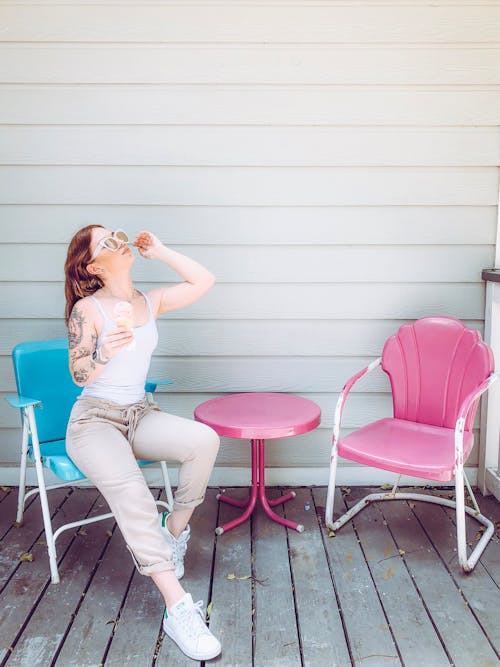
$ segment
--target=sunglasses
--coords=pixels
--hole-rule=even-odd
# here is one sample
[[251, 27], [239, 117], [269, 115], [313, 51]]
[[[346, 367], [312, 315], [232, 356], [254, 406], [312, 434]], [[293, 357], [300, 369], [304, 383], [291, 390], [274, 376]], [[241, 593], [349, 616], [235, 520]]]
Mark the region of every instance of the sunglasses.
[[101, 239], [98, 243], [91, 257], [90, 262], [96, 259], [96, 258], [102, 249], [105, 248], [113, 252], [117, 251], [123, 244], [127, 244], [129, 240], [128, 236], [125, 231], [121, 229], [116, 229], [118, 230], [112, 232], [112, 234]]

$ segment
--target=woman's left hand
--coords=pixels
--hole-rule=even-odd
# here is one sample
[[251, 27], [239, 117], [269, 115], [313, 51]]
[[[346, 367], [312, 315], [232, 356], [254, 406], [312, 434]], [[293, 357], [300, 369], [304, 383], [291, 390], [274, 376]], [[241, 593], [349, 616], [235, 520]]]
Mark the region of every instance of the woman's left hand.
[[147, 259], [157, 259], [159, 255], [159, 252], [163, 245], [159, 239], [153, 234], [147, 231], [140, 231], [133, 242], [133, 246], [137, 248], [141, 256]]

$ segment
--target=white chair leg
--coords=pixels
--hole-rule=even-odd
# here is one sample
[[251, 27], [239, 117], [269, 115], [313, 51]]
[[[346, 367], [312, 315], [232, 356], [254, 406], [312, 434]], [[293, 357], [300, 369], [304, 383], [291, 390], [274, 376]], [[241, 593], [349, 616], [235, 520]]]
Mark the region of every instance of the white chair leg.
[[54, 537], [52, 527], [43, 470], [43, 466], [40, 454], [40, 450], [34, 414], [32, 406], [28, 406], [27, 410], [32, 438], [39, 493], [48, 552], [51, 576], [52, 583], [59, 583], [60, 580], [57, 565], [57, 558]]
[[461, 468], [456, 470], [455, 483], [456, 519], [457, 547], [458, 560], [461, 567], [466, 571], [468, 571], [466, 540], [465, 511], [464, 483], [463, 474], [463, 469]]
[[20, 474], [18, 494], [18, 500], [16, 520], [16, 525], [20, 526], [23, 521], [25, 503], [27, 458], [28, 454], [28, 419], [25, 413], [23, 411], [23, 419], [22, 442], [21, 451]]
[[173, 495], [169, 478], [167, 465], [165, 461], [161, 461], [160, 463], [162, 471], [164, 481], [165, 493], [166, 491], [168, 510], [171, 512], [173, 509]]
[[338, 459], [337, 447], [334, 445], [332, 449], [331, 461], [330, 465], [329, 480], [326, 504], [325, 513], [325, 525], [332, 530], [334, 530], [333, 516], [334, 500], [335, 490], [336, 474]]
[[43, 477], [43, 468], [41, 462], [36, 462], [38, 483], [39, 487], [40, 503], [41, 501], [43, 519], [48, 552], [51, 576], [52, 583], [59, 583], [60, 580], [57, 565], [57, 557], [53, 532], [51, 522], [50, 512], [45, 485]]
[[[494, 532], [494, 526], [492, 522], [480, 513], [478, 506], [462, 467], [457, 467], [455, 481], [457, 546], [459, 564], [465, 573], [469, 573], [473, 570]], [[465, 514], [466, 512], [482, 524], [486, 529], [468, 558], [467, 556]], [[464, 489], [464, 482], [467, 482], [467, 486], [473, 502], [475, 509], [465, 506]]]
[[371, 503], [383, 500], [393, 499], [399, 494], [389, 493], [375, 493], [369, 494], [361, 499], [346, 512], [337, 519], [330, 527], [334, 531], [338, 530], [349, 521], [357, 514]]
[[[490, 520], [475, 509], [465, 506], [464, 491], [464, 480], [463, 473], [457, 472], [456, 479], [456, 501], [438, 496], [433, 496], [425, 494], [398, 492], [373, 493], [366, 496], [333, 523], [327, 523], [328, 527], [335, 531], [339, 529], [359, 512], [371, 503], [392, 500], [408, 500], [442, 505], [456, 510], [456, 523], [458, 558], [459, 563], [465, 573], [471, 572], [477, 563], [494, 532], [494, 525]], [[469, 557], [467, 557], [465, 513], [484, 525], [486, 529]]]

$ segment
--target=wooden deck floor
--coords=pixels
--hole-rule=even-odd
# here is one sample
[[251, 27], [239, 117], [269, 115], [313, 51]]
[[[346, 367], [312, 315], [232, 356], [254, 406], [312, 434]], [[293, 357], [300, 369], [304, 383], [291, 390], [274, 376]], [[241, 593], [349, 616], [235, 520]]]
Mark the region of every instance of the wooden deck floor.
[[[326, 489], [299, 488], [296, 499], [285, 506], [286, 515], [305, 524], [307, 530], [301, 535], [272, 523], [258, 511], [251, 522], [215, 539], [214, 526], [239, 512], [226, 504], [219, 508], [213, 488], [194, 516], [184, 584], [196, 600], [212, 601], [210, 626], [221, 640], [224, 654], [211, 663], [227, 667], [330, 667], [334, 665], [439, 667], [443, 665], [483, 667], [500, 665], [500, 541], [497, 533], [472, 575], [462, 576], [457, 566], [452, 513], [440, 507], [417, 503], [387, 503], [367, 509], [330, 539], [323, 525]], [[64, 532], [57, 544], [62, 583], [51, 586], [38, 499], [30, 503], [21, 529], [10, 526], [15, 514], [16, 489], [0, 492], [0, 665], [33, 667], [53, 665], [87, 667], [132, 665], [136, 667], [194, 665], [161, 632], [162, 602], [150, 580], [137, 573], [113, 520], [89, 525], [84, 530]], [[103, 501], [93, 489], [58, 489], [49, 495], [56, 525], [80, 516], [102, 511]], [[493, 498], [479, 498], [484, 513], [499, 521], [500, 505]], [[350, 504], [366, 490], [356, 489], [337, 497], [337, 510]], [[21, 563], [19, 556], [30, 552], [34, 560]], [[470, 541], [476, 540], [476, 524], [470, 526]]]

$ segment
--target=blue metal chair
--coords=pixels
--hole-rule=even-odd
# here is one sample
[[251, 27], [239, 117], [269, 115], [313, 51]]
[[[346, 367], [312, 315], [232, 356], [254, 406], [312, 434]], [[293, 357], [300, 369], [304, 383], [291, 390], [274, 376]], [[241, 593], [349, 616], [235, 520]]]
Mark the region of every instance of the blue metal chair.
[[[20, 409], [22, 422], [21, 462], [17, 516], [17, 524], [22, 525], [26, 499], [39, 492], [40, 497], [50, 565], [52, 583], [59, 583], [55, 541], [64, 530], [112, 517], [112, 512], [64, 524], [53, 532], [46, 490], [63, 487], [84, 479], [85, 475], [79, 470], [66, 453], [65, 437], [67, 424], [72, 406], [83, 388], [74, 384], [69, 371], [67, 338], [20, 343], [13, 350], [12, 355], [18, 394], [4, 397], [12, 407]], [[162, 460], [161, 464], [167, 501], [156, 502], [170, 511], [173, 506], [173, 498], [166, 463]], [[35, 462], [38, 486], [26, 493], [26, 472], [28, 458]], [[173, 384], [170, 380], [147, 380], [145, 388], [150, 400], [158, 385]], [[44, 477], [44, 467], [50, 469], [63, 483], [46, 486]], [[140, 467], [153, 462], [138, 460]]]

